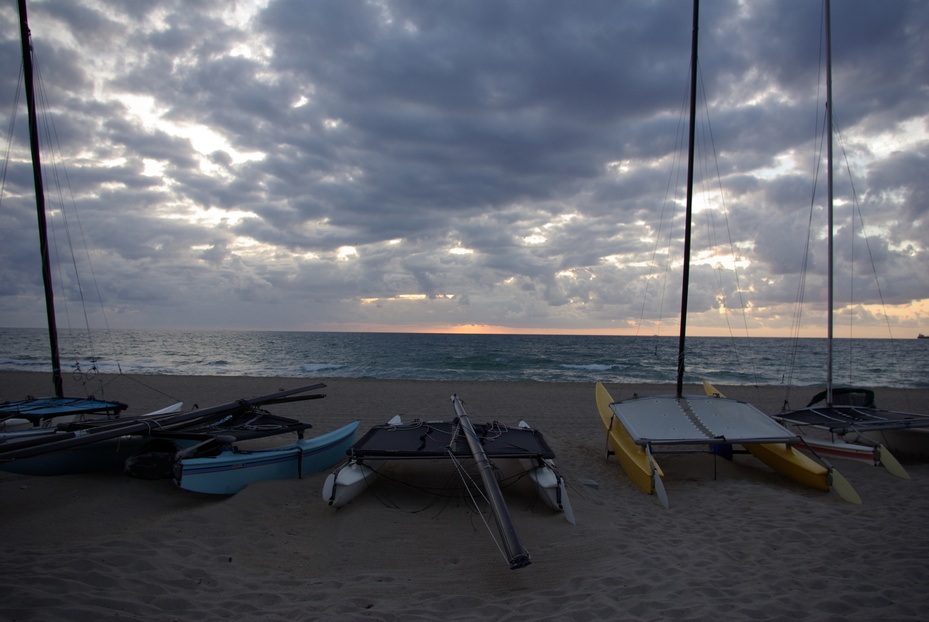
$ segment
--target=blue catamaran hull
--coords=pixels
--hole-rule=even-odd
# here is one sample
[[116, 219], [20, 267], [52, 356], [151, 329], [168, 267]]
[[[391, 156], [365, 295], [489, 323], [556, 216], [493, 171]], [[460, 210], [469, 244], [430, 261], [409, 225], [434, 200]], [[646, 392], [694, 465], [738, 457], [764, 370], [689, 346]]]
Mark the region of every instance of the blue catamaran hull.
[[174, 481], [182, 489], [213, 494], [234, 494], [249, 483], [263, 480], [296, 478], [327, 469], [343, 459], [349, 447], [354, 443], [355, 435], [359, 422], [355, 421], [341, 428], [311, 439], [304, 439], [292, 444], [270, 449], [254, 450], [240, 450], [229, 447], [223, 449], [217, 456], [181, 459], [175, 464]]

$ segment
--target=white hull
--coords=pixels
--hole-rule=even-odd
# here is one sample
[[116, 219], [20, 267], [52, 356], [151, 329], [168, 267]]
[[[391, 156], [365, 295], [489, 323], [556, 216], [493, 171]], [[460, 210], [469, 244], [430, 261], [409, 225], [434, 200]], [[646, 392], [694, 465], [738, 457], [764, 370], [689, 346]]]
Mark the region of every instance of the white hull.
[[[565, 480], [557, 471], [553, 460], [545, 459], [543, 464], [534, 466], [526, 460], [520, 460], [529, 470], [529, 476], [536, 488], [537, 493], [547, 505], [557, 512], [563, 512], [566, 518], [570, 523], [575, 524], [575, 520], [568, 496]], [[520, 421], [519, 426], [526, 428], [531, 427], [524, 421]]]
[[807, 436], [803, 436], [804, 444], [809, 446], [816, 453], [863, 462], [875, 466], [879, 465], [878, 449], [873, 446], [849, 443], [840, 440], [832, 441], [814, 439]]
[[[322, 498], [331, 506], [338, 508], [344, 506], [363, 492], [372, 484], [377, 476], [377, 470], [364, 464], [358, 463], [353, 460], [340, 467], [334, 472], [328, 475], [323, 485]], [[389, 425], [400, 425], [402, 420], [399, 414], [389, 420]]]
[[[839, 439], [834, 436], [830, 439], [815, 436], [802, 429], [794, 429], [803, 440], [799, 448], [808, 450], [817, 455], [856, 461], [861, 462], [874, 466], [884, 467], [890, 474], [905, 479], [911, 478], [908, 473], [895, 457], [896, 451], [883, 444], [885, 439], [877, 437], [871, 439], [869, 434], [857, 435], [853, 439], [851, 434]], [[927, 444], [929, 449], [929, 437], [926, 437]]]
[[548, 465], [531, 467], [530, 468], [528, 475], [535, 485], [538, 494], [546, 504], [554, 510], [559, 512], [563, 510], [559, 495], [559, 490], [561, 479], [553, 468]]
[[344, 506], [362, 493], [373, 483], [377, 476], [376, 470], [364, 464], [356, 462], [349, 462], [327, 476], [322, 491], [322, 498], [331, 506], [338, 508]]

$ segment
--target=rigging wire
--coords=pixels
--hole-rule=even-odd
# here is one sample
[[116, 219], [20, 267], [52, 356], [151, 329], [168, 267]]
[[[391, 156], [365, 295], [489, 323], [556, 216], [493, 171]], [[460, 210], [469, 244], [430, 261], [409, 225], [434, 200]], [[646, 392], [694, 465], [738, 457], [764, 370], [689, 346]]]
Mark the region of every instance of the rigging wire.
[[[826, 109], [820, 124], [818, 111], [814, 128], [814, 146], [818, 140], [818, 149], [814, 148], [811, 197], [807, 230], [806, 246], [801, 264], [796, 307], [792, 328], [793, 343], [784, 376], [786, 385], [785, 410], [787, 405], [798, 353], [800, 349], [800, 331], [805, 290], [810, 266], [811, 248], [816, 195], [824, 160], [825, 143], [828, 137], [829, 119], [828, 115], [832, 115], [832, 133], [842, 155], [848, 180], [853, 208], [850, 219], [852, 252], [849, 270], [849, 309], [853, 307], [855, 299], [856, 266], [854, 246], [859, 237], [863, 240], [883, 318], [891, 344], [890, 349], [891, 366], [897, 367], [896, 346], [876, 265], [865, 225], [858, 194], [854, 181], [851, 164], [842, 135], [834, 101], [825, 106], [822, 89], [825, 60], [825, 8], [824, 4], [820, 29], [819, 62], [819, 72], [817, 82], [817, 111], [822, 105]], [[852, 385], [855, 365], [855, 351], [849, 339], [848, 346], [848, 384]], [[850, 312], [849, 317], [849, 338], [853, 336], [856, 313]]]
[[[753, 352], [747, 318], [746, 306], [738, 268], [734, 261], [737, 256], [735, 243], [732, 238], [732, 234], [722, 181], [717, 150], [715, 146], [715, 139], [709, 114], [709, 105], [706, 99], [706, 88], [701, 88], [706, 130], [702, 133], [703, 140], [699, 145], [707, 152], [707, 141], [715, 168], [715, 176], [718, 194], [727, 235], [730, 254], [733, 259], [733, 271], [745, 336], [749, 339], [749, 353]], [[730, 321], [729, 308], [725, 303], [727, 298], [722, 280], [722, 268], [718, 263], [714, 268], [718, 290], [722, 298], [722, 305], [732, 348], [738, 367], [742, 368], [740, 350], [736, 345], [734, 332]], [[707, 238], [712, 248], [718, 247], [714, 215], [716, 210], [706, 209]], [[748, 356], [751, 373], [756, 389], [758, 374], [754, 356]], [[706, 196], [710, 194], [709, 182], [704, 182]], [[702, 179], [708, 180], [712, 177], [706, 171]], [[702, 72], [697, 72], [702, 84]], [[700, 161], [708, 161], [708, 157], [704, 156]]]
[[2, 205], [2, 200], [6, 186], [6, 182], [12, 150], [16, 116], [15, 112], [19, 109], [21, 93], [24, 91], [23, 82], [23, 66], [21, 62], [18, 79], [8, 125], [7, 130], [7, 143], [6, 152], [0, 172], [0, 205]]
[[[664, 315], [664, 309], [672, 260], [677, 254], [672, 252], [674, 243], [674, 225], [679, 201], [677, 193], [682, 184], [683, 168], [682, 163], [686, 158], [686, 124], [689, 95], [689, 82], [685, 81], [681, 102], [674, 147], [671, 152], [672, 158], [667, 178], [664, 196], [661, 206], [658, 228], [655, 232], [654, 243], [648, 267], [639, 318], [636, 324], [631, 347], [635, 347], [642, 336], [641, 331], [645, 323], [645, 318], [649, 300], [649, 292], [656, 274], [660, 274], [660, 290], [658, 296], [657, 324], [654, 331], [655, 336], [660, 336]], [[655, 341], [654, 358], [659, 358], [660, 340]], [[665, 248], [665, 256], [663, 262], [659, 258], [660, 249]], [[662, 247], [665, 229], [667, 229], [667, 238]], [[659, 270], [654, 269], [663, 263], [663, 267]], [[618, 397], [623, 394], [621, 385]]]
[[[663, 317], [663, 310], [672, 253], [671, 249], [673, 242], [673, 224], [675, 211], [674, 202], [671, 198], [673, 191], [679, 184], [675, 183], [674, 176], [677, 173], [679, 183], [680, 173], [679, 158], [682, 136], [679, 126], [674, 152], [674, 158], [666, 185], [664, 198], [659, 216], [659, 225], [655, 235], [655, 242], [653, 246], [649, 269], [645, 282], [645, 288], [639, 321], [636, 328], [635, 338], [640, 336], [639, 332], [644, 324], [646, 311], [648, 303], [648, 293], [653, 280], [655, 266], [659, 265], [659, 251], [661, 247], [662, 233], [667, 223], [668, 232], [665, 246], [667, 250], [662, 271], [661, 286], [659, 297], [658, 322], [656, 332], [659, 336]], [[670, 217], [666, 217], [670, 206], [671, 213]]]
[[492, 540], [505, 560], [509, 561], [506, 553], [502, 545], [498, 540], [487, 518], [487, 513], [481, 510], [475, 497], [473, 490], [477, 490], [478, 494], [488, 506], [490, 503], [483, 490], [477, 483], [469, 472], [463, 468], [461, 464], [449, 446], [448, 451], [449, 457], [456, 468], [470, 500], [476, 512], [480, 517]]
[[[819, 138], [819, 148], [813, 161], [811, 197], [808, 211], [807, 234], [799, 272], [800, 276], [798, 283], [795, 307], [791, 328], [791, 336], [792, 340], [787, 359], [786, 369], [783, 376], [783, 382], [785, 389], [784, 410], [788, 408], [790, 392], [793, 385], [793, 373], [797, 366], [796, 362], [801, 350], [800, 337], [807, 279], [811, 254], [813, 223], [815, 211], [816, 194], [822, 166], [822, 155], [825, 148], [824, 144], [826, 139], [825, 130], [828, 124], [828, 120], [824, 115], [823, 120], [823, 131], [814, 130], [814, 134]], [[819, 128], [818, 113], [815, 127]]]
[[[659, 265], [658, 255], [663, 236], [662, 231], [667, 227], [666, 252], [659, 304], [658, 327], [660, 334], [661, 320], [664, 316], [663, 307], [667, 292], [668, 275], [671, 271], [671, 260], [676, 254], [672, 251], [675, 237], [673, 224], [679, 199], [673, 193], [682, 186], [683, 167], [682, 163], [686, 149], [685, 143], [689, 84], [685, 84], [685, 90], [682, 98], [672, 163], [667, 182], [654, 245], [638, 324], [636, 328], [635, 339], [639, 338], [644, 321], [649, 290], [655, 266]], [[701, 136], [703, 141], [700, 145], [702, 157], [697, 159], [702, 169], [702, 178], [706, 194], [710, 194], [709, 169], [704, 165], [706, 159], [713, 158], [718, 188], [731, 256], [737, 257], [723, 191], [718, 156], [708, 111], [709, 107], [706, 97], [706, 88], [701, 88], [705, 129]], [[731, 322], [721, 275], [722, 267], [716, 264], [714, 271], [732, 347], [739, 367], [743, 367]], [[745, 300], [737, 267], [733, 266], [744, 332], [749, 335]], [[719, 247], [713, 210], [705, 209], [708, 242], [711, 248]], [[749, 356], [752, 377], [757, 380], [758, 375], [755, 359]], [[698, 72], [698, 78], [702, 87], [702, 72]], [[671, 215], [666, 215], [670, 208]]]
[[[58, 229], [63, 228], [71, 265], [74, 273], [74, 282], [84, 319], [83, 337], [90, 354], [90, 369], [86, 371], [75, 361], [73, 373], [76, 380], [82, 381], [88, 394], [95, 393], [86, 384], [95, 379], [99, 384], [97, 391], [102, 393], [105, 387], [119, 377], [124, 377], [96, 274], [94, 270], [87, 238], [79, 216], [73, 190], [64, 160], [61, 156], [63, 152], [51, 110], [50, 102], [43, 78], [37, 52], [33, 47], [32, 54], [36, 91], [37, 111], [40, 129], [45, 139], [44, 144], [52, 147], [43, 163], [43, 168], [52, 174], [45, 176], [47, 188], [54, 183], [54, 193], [46, 191], [48, 196], [57, 196], [58, 206], [63, 227], [55, 227], [56, 219], [51, 219], [50, 233], [53, 243], [49, 245], [55, 254], [59, 283], [67, 283], [64, 272], [61, 248], [58, 238]], [[97, 378], [99, 357], [97, 351], [88, 310], [89, 306], [80, 272], [67, 206], [69, 201], [86, 260], [86, 264], [100, 310], [104, 335], [109, 338], [113, 358], [117, 371], [114, 377], [105, 382]], [[2, 198], [13, 148], [15, 123], [23, 89], [24, 68], [21, 60], [19, 76], [9, 123], [7, 151], [0, 174], [0, 201]], [[71, 319], [69, 296], [62, 296], [62, 310], [71, 336], [75, 335]], [[167, 394], [136, 379], [132, 380], [163, 395]], [[65, 185], [70, 200], [66, 201], [64, 191]]]
[[[877, 295], [880, 302], [881, 313], [890, 343], [890, 365], [896, 369], [897, 363], [896, 341], [893, 336], [892, 328], [886, 308], [886, 304], [868, 234], [866, 228], [857, 191], [852, 173], [851, 165], [840, 128], [834, 114], [833, 124], [835, 128], [836, 138], [845, 164], [845, 168], [852, 198], [853, 210], [851, 217], [853, 244], [860, 237], [864, 243]], [[855, 297], [855, 265], [854, 258], [857, 254], [853, 251], [852, 255], [850, 285], [850, 304], [854, 303]], [[852, 376], [855, 364], [854, 353], [854, 348], [849, 347], [849, 384], [852, 384]], [[855, 318], [855, 313], [849, 313], [849, 332], [851, 336]]]
[[[96, 370], [97, 353], [91, 331], [84, 286], [78, 264], [70, 220], [66, 206], [62, 176], [64, 164], [60, 142], [51, 109], [40, 66], [36, 60], [34, 64], [36, 78], [38, 111], [41, 117], [40, 128], [44, 135], [44, 144], [53, 148], [46, 150], [45, 167], [50, 174], [43, 177], [47, 180], [46, 197], [57, 197], [57, 205], [63, 225], [62, 229], [73, 274], [75, 289], [83, 314], [87, 345], [90, 352], [92, 371]], [[56, 264], [58, 270], [60, 283], [66, 283], [57, 238], [59, 228], [52, 226], [51, 231], [55, 242], [52, 246], [59, 258]], [[62, 302], [68, 328], [72, 330], [69, 296], [65, 295]], [[68, 188], [73, 206], [73, 193], [69, 183]], [[82, 231], [78, 225], [86, 249], [87, 244]], [[55, 213], [54, 205], [50, 205], [52, 214]], [[65, 181], [70, 182], [64, 171]], [[76, 205], [72, 212], [77, 215]], [[57, 221], [50, 219], [53, 225]], [[81, 366], [77, 362], [76, 369]]]
[[[791, 327], [791, 343], [782, 382], [785, 387], [783, 410], [789, 409], [789, 400], [793, 379], [793, 373], [797, 366], [796, 362], [801, 349], [800, 338], [807, 277], [809, 270], [812, 242], [813, 220], [815, 211], [816, 191], [819, 183], [828, 125], [828, 107], [822, 119], [822, 130], [820, 130], [820, 118], [818, 110], [825, 105], [822, 89], [825, 63], [825, 5], [821, 12], [818, 72], [816, 83], [816, 112], [814, 116], [813, 129], [814, 156], [812, 163], [810, 200], [805, 247], [801, 261], [794, 312]], [[816, 146], [817, 138], [819, 142], [818, 150]]]

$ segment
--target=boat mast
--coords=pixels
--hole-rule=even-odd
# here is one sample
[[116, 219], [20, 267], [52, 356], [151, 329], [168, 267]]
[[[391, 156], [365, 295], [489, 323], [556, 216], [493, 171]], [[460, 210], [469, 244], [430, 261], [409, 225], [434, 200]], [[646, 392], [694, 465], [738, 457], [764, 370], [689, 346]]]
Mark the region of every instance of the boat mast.
[[685, 343], [688, 297], [690, 265], [691, 233], [692, 229], [694, 157], [696, 109], [697, 71], [699, 4], [699, 0], [693, 0], [693, 18], [691, 68], [689, 134], [688, 143], [688, 160], [683, 263], [682, 293], [676, 389], [676, 396], [681, 399], [683, 392], [683, 379], [685, 367]]
[[827, 237], [828, 241], [827, 334], [828, 348], [826, 404], [830, 408], [833, 404], [833, 365], [834, 283], [834, 225], [833, 210], [834, 206], [833, 185], [833, 133], [831, 35], [830, 0], [825, 0], [824, 12], [826, 35], [826, 72], [827, 156], [827, 203], [828, 225]]
[[32, 60], [32, 49], [27, 17], [26, 0], [18, 0], [24, 73], [34, 180], [43, 277], [51, 357], [54, 390], [57, 397], [63, 396], [63, 389], [51, 273], [44, 194], [41, 167]]

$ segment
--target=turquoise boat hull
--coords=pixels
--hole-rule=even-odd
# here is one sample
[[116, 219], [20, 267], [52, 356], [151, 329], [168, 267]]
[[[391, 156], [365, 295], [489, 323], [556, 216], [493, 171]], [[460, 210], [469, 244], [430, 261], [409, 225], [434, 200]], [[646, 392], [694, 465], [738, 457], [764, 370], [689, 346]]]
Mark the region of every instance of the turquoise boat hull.
[[303, 439], [291, 444], [269, 449], [253, 450], [239, 450], [232, 447], [224, 448], [217, 456], [181, 459], [175, 465], [174, 480], [180, 488], [197, 492], [228, 495], [234, 494], [251, 482], [266, 480], [299, 478], [303, 475], [319, 472], [331, 467], [344, 458], [348, 449], [354, 442], [356, 430], [360, 422], [355, 421], [345, 426], [312, 439]]

